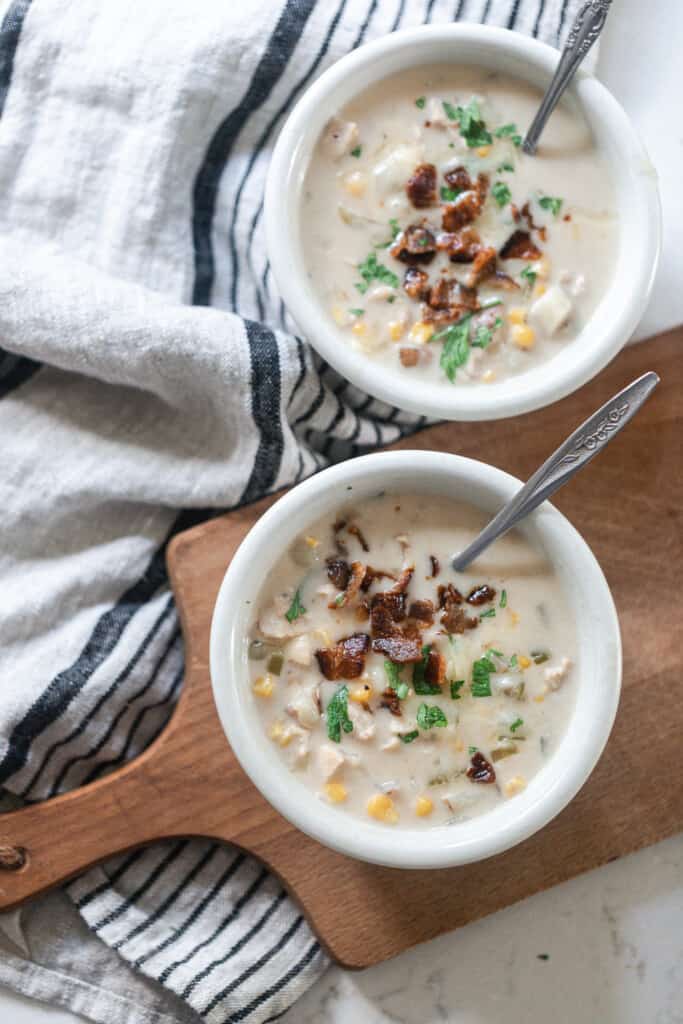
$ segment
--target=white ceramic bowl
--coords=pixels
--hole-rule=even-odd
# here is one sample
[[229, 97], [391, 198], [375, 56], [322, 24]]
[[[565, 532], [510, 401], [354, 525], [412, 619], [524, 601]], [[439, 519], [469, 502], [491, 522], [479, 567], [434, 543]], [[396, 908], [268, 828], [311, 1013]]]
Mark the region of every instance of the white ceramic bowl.
[[498, 28], [466, 24], [428, 26], [394, 33], [357, 49], [334, 64], [307, 90], [291, 113], [276, 144], [267, 179], [265, 195], [267, 245], [271, 266], [284, 301], [305, 337], [331, 365], [358, 387], [393, 405], [425, 416], [455, 420], [495, 419], [531, 411], [563, 397], [593, 377], [622, 348], [638, 324], [650, 295], [660, 248], [660, 212], [656, 174], [630, 120], [611, 94], [592, 76], [579, 72], [570, 90], [611, 169], [621, 234], [612, 283], [583, 331], [553, 359], [512, 378], [478, 387], [459, 387], [447, 382], [421, 382], [400, 371], [378, 366], [344, 341], [306, 276], [299, 220], [300, 192], [312, 151], [325, 123], [352, 98], [372, 84], [399, 70], [439, 62], [477, 65], [508, 73], [545, 89], [558, 62], [558, 53], [553, 48], [523, 35]]
[[617, 614], [605, 579], [591, 551], [571, 524], [547, 502], [521, 526], [529, 541], [543, 549], [557, 571], [576, 623], [578, 637], [576, 699], [570, 722], [556, 753], [531, 781], [525, 791], [486, 814], [454, 826], [438, 826], [426, 832], [401, 825], [394, 828], [356, 818], [320, 800], [283, 763], [263, 727], [249, 683], [246, 640], [251, 613], [268, 572], [289, 545], [319, 517], [339, 508], [345, 501], [373, 496], [382, 490], [445, 495], [492, 513], [520, 487], [518, 480], [486, 464], [452, 455], [421, 451], [375, 453], [331, 467], [298, 485], [271, 507], [250, 531], [235, 555], [219, 591], [211, 628], [210, 661], [214, 698], [225, 733], [240, 764], [267, 800], [298, 828], [334, 850], [368, 861], [402, 868], [432, 868], [456, 865], [489, 857], [527, 838], [558, 814], [586, 781], [609, 736], [618, 703], [621, 675], [621, 648]]

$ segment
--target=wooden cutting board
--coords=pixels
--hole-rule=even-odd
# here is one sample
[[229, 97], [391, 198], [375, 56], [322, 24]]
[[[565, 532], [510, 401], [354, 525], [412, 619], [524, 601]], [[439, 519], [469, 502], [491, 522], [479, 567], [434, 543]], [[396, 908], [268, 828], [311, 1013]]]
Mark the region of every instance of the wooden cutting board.
[[683, 329], [623, 352], [594, 382], [553, 407], [508, 421], [474, 424], [444, 424], [427, 430], [397, 446], [457, 452], [487, 461], [525, 479], [573, 427], [622, 386], [647, 369], [655, 369], [663, 379], [653, 398], [613, 445], [557, 495], [557, 504], [581, 531], [604, 568], [619, 610], [624, 646], [624, 689], [615, 729], [597, 769], [575, 800], [546, 829], [514, 849], [479, 864], [449, 870], [409, 872], [367, 865], [333, 853], [301, 834], [270, 808], [242, 772], [228, 746], [214, 710], [208, 671], [209, 626], [215, 595], [229, 560], [247, 530], [273, 499], [234, 512], [178, 535], [169, 548], [168, 562], [188, 651], [186, 681], [178, 708], [165, 732], [142, 756], [115, 773], [82, 789], [0, 817], [0, 909], [12, 907], [112, 854], [163, 837], [201, 835], [228, 840], [261, 858], [281, 877], [331, 955], [347, 967], [363, 967], [683, 829], [683, 691], [681, 682], [683, 531]]

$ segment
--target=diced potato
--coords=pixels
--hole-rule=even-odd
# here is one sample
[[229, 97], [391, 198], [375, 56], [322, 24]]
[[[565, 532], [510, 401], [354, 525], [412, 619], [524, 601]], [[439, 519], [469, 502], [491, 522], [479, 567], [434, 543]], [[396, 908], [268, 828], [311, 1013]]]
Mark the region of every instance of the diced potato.
[[318, 723], [320, 719], [320, 712], [316, 696], [317, 686], [310, 686], [305, 689], [301, 688], [287, 705], [285, 710], [305, 729], [313, 729]]
[[528, 324], [514, 324], [511, 329], [510, 335], [513, 342], [517, 347], [523, 350], [529, 350], [533, 348], [535, 344], [536, 338], [534, 330]]
[[269, 675], [265, 675], [257, 678], [254, 682], [252, 688], [254, 694], [262, 698], [269, 698], [272, 696], [274, 688], [274, 683], [272, 677]]
[[511, 797], [523, 791], [526, 787], [526, 781], [522, 775], [516, 775], [506, 782], [503, 788], [506, 796]]
[[307, 667], [312, 663], [312, 654], [310, 638], [310, 634], [304, 634], [286, 643], [284, 650], [286, 658], [302, 666]]
[[335, 117], [331, 119], [326, 127], [322, 144], [323, 151], [334, 160], [338, 160], [349, 152], [356, 146], [358, 139], [358, 127], [355, 122], [347, 121]]
[[374, 167], [373, 172], [377, 189], [381, 192], [386, 194], [395, 191], [403, 191], [405, 185], [415, 168], [421, 161], [421, 150], [416, 146], [399, 145], [383, 160]]
[[322, 744], [318, 751], [318, 764], [322, 777], [327, 781], [331, 780], [336, 773], [338, 772], [345, 762], [345, 757], [342, 752], [329, 744]]
[[568, 674], [571, 665], [571, 661], [568, 657], [563, 657], [561, 663], [558, 665], [548, 667], [545, 671], [545, 680], [548, 687], [553, 690], [557, 690], [562, 685]]
[[415, 811], [418, 816], [423, 817], [430, 815], [433, 810], [433, 802], [428, 796], [419, 796], [416, 802]]
[[367, 188], [367, 178], [361, 171], [354, 171], [344, 177], [343, 181], [345, 190], [352, 196], [356, 198], [360, 198], [364, 195]]
[[366, 807], [368, 814], [374, 818], [388, 824], [396, 824], [399, 820], [399, 815], [393, 800], [388, 794], [379, 793], [372, 796], [368, 801]]
[[568, 320], [572, 310], [571, 300], [559, 285], [552, 285], [542, 296], [534, 301], [529, 311], [529, 320], [549, 335], [556, 333]]
[[340, 783], [336, 783], [332, 782], [325, 785], [324, 790], [328, 800], [332, 803], [339, 803], [344, 802], [347, 798], [348, 793], [344, 785]]

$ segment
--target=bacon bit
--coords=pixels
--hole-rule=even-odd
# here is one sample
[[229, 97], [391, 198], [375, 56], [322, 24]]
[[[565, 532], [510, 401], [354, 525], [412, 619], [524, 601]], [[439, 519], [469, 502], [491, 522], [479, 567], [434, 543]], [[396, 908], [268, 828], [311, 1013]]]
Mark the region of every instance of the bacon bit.
[[435, 238], [431, 230], [421, 225], [416, 224], [408, 227], [399, 234], [389, 251], [393, 257], [403, 262], [410, 264], [431, 262], [436, 254], [436, 245]]
[[470, 289], [462, 285], [454, 278], [445, 278], [440, 279], [430, 290], [428, 304], [423, 306], [422, 315], [423, 321], [428, 322], [446, 323], [459, 320], [465, 313], [479, 309], [479, 302], [477, 297], [476, 290]]
[[437, 170], [434, 164], [422, 163], [416, 167], [406, 185], [406, 192], [409, 200], [416, 208], [423, 208], [433, 205], [436, 201]]
[[500, 251], [500, 257], [503, 259], [509, 259], [513, 258], [520, 259], [535, 260], [541, 257], [541, 252], [532, 240], [529, 233], [517, 229], [506, 242]]
[[391, 661], [399, 664], [419, 662], [422, 658], [420, 638], [409, 638], [399, 634], [392, 636], [375, 638], [372, 642], [372, 649], [377, 653], [382, 653]]
[[365, 600], [360, 601], [355, 610], [355, 616], [359, 622], [366, 621], [369, 617], [370, 612], [369, 607], [369, 603]]
[[484, 756], [481, 752], [477, 751], [472, 755], [471, 759], [470, 766], [467, 770], [467, 776], [472, 782], [486, 784], [493, 784], [496, 780], [496, 775], [494, 767]]
[[416, 348], [402, 347], [399, 350], [399, 356], [402, 367], [409, 368], [416, 366], [419, 361], [419, 352]]
[[570, 222], [572, 218], [571, 219], [571, 214], [568, 213], [564, 215], [562, 219], [566, 222]]
[[341, 591], [345, 590], [348, 585], [351, 575], [351, 570], [348, 562], [344, 559], [331, 557], [326, 560], [327, 572], [327, 576], [337, 589]]
[[541, 240], [545, 242], [547, 236], [546, 227], [538, 225], [534, 223], [530, 208], [529, 202], [527, 201], [522, 208], [521, 213], [522, 217], [525, 219], [530, 231], [533, 230], [537, 231]]
[[407, 295], [412, 298], [418, 300], [425, 299], [429, 292], [429, 279], [426, 272], [413, 266], [409, 266], [406, 270], [403, 281], [403, 288]]
[[469, 173], [464, 166], [459, 166], [454, 169], [445, 173], [444, 178], [449, 188], [460, 191], [467, 191], [473, 189], [473, 184]]
[[428, 578], [434, 579], [439, 575], [440, 571], [440, 563], [437, 557], [433, 555], [429, 556], [431, 570], [431, 574]]
[[456, 233], [444, 232], [437, 233], [436, 240], [437, 249], [446, 252], [453, 263], [469, 263], [473, 261], [480, 247], [480, 237], [477, 231], [472, 227], [466, 226]]
[[414, 566], [409, 566], [402, 570], [397, 581], [388, 593], [393, 594], [399, 594], [404, 592], [407, 588], [411, 580], [414, 573]]
[[402, 716], [401, 703], [395, 691], [392, 687], [388, 687], [381, 694], [380, 706], [388, 709], [392, 715], [398, 716]]
[[364, 633], [357, 633], [348, 637], [340, 639], [333, 647], [316, 650], [315, 655], [322, 673], [326, 679], [334, 681], [341, 678], [348, 679], [355, 679], [362, 675], [365, 665], [365, 655], [370, 647], [370, 637]]
[[409, 607], [408, 612], [409, 617], [427, 625], [431, 625], [434, 620], [434, 605], [431, 600], [425, 599], [423, 600], [417, 600], [412, 602]]
[[355, 561], [351, 563], [351, 577], [345, 590], [332, 601], [328, 603], [328, 607], [332, 609], [347, 607], [358, 593], [362, 584], [365, 574], [365, 567], [360, 561]]
[[446, 608], [448, 604], [461, 604], [464, 600], [463, 596], [451, 582], [446, 585], [440, 584], [437, 591], [440, 609]]
[[479, 620], [476, 618], [468, 618], [461, 607], [453, 605], [448, 605], [441, 616], [441, 622], [448, 634], [463, 634], [466, 629], [474, 629], [478, 624]]
[[399, 630], [396, 624], [406, 618], [406, 597], [404, 593], [394, 593], [390, 590], [373, 595], [370, 603], [371, 629], [373, 636], [394, 636]]
[[338, 553], [344, 555], [348, 555], [348, 549], [345, 543], [339, 536], [340, 532], [347, 526], [346, 520], [341, 519], [336, 521], [333, 525], [332, 528], [334, 539], [335, 547]]
[[497, 256], [495, 248], [491, 247], [481, 248], [476, 255], [469, 273], [466, 280], [467, 287], [474, 290], [483, 280], [495, 272], [496, 266]]
[[347, 529], [348, 533], [356, 537], [362, 547], [363, 551], [367, 553], [370, 549], [368, 544], [360, 528], [357, 524], [350, 524]]
[[394, 580], [397, 578], [391, 573], [386, 571], [374, 569], [371, 565], [366, 566], [365, 574], [361, 588], [364, 591], [368, 591], [373, 582], [385, 578]]
[[425, 680], [430, 684], [434, 686], [442, 686], [445, 680], [446, 670], [446, 660], [442, 654], [433, 649], [429, 651], [424, 672]]
[[482, 584], [472, 589], [465, 600], [470, 604], [477, 606], [493, 601], [496, 595], [496, 589], [486, 584]]
[[512, 203], [511, 202], [510, 206], [513, 219], [515, 223], [520, 223], [521, 215], [519, 209], [516, 204]]
[[454, 202], [446, 204], [442, 207], [442, 228], [448, 232], [456, 232], [464, 226], [473, 222], [481, 211], [481, 204], [477, 191], [471, 190], [460, 194]]
[[505, 273], [497, 269], [483, 284], [492, 287], [501, 288], [508, 291], [519, 290], [519, 285], [510, 277]]

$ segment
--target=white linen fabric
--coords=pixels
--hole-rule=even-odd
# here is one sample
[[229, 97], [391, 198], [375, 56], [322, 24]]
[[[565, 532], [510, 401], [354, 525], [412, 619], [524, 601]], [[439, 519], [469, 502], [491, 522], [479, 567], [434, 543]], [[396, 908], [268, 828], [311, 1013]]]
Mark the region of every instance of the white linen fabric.
[[[252, 0], [245, 4], [172, 0], [5, 0], [0, 3], [0, 435], [2, 446], [0, 576], [0, 785], [17, 799], [38, 801], [91, 781], [139, 753], [165, 727], [184, 675], [182, 641], [163, 563], [168, 537], [193, 522], [298, 481], [328, 463], [398, 439], [425, 422], [373, 400], [342, 381], [297, 335], [272, 281], [263, 238], [262, 193], [269, 154], [284, 117], [307, 85], [337, 58], [366, 41], [407, 26], [462, 18], [506, 26], [559, 43], [581, 0]], [[42, 934], [40, 953], [32, 950], [20, 918], [12, 918], [9, 936], [24, 935], [25, 949], [2, 956], [0, 980], [27, 993], [70, 1006], [98, 1021], [124, 1020], [134, 1003], [139, 1020], [266, 1021], [281, 1015], [327, 965], [316, 939], [277, 881], [249, 856], [214, 843], [187, 840], [122, 855], [70, 884], [65, 892], [91, 930], [80, 935], [78, 965], [64, 953], [65, 933], [46, 946], [52, 918], [31, 907], [32, 935]], [[137, 988], [124, 961], [153, 981]], [[119, 956], [102, 955], [101, 941]]]

